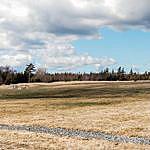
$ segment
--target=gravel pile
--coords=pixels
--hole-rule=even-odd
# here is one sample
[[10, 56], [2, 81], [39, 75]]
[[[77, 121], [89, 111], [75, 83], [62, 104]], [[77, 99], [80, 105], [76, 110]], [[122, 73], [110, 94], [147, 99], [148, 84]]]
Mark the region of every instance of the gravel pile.
[[150, 145], [150, 139], [148, 139], [140, 137], [129, 137], [125, 136], [113, 135], [102, 132], [89, 131], [77, 130], [61, 128], [52, 128], [42, 127], [24, 126], [16, 126], [10, 125], [0, 124], [0, 130], [7, 130], [24, 131], [40, 133], [44, 133], [54, 135], [60, 136], [77, 137], [85, 139], [101, 139], [113, 142], [131, 143], [140, 144]]

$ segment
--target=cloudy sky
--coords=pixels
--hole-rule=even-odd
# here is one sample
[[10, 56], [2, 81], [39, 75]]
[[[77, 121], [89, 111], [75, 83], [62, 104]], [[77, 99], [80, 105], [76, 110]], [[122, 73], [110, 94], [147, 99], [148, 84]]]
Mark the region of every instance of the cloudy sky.
[[149, 5], [150, 7], [150, 0], [144, 0], [140, 1], [136, 0], [37, 0], [0, 0], [0, 65], [8, 65], [19, 68], [31, 62], [40, 67], [45, 67], [50, 70], [57, 71], [83, 71], [87, 72], [92, 71], [97, 71], [100, 69], [105, 67], [116, 68], [121, 65], [129, 69], [131, 67], [138, 71], [141, 71], [145, 69], [150, 69], [150, 12]]

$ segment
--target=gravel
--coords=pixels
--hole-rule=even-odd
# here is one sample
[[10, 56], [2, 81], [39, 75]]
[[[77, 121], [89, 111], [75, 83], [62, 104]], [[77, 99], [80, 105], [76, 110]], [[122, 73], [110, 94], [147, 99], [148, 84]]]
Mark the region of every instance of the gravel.
[[145, 138], [141, 137], [131, 137], [123, 136], [108, 134], [103, 132], [97, 131], [91, 131], [77, 130], [61, 128], [52, 128], [44, 127], [24, 126], [18, 125], [16, 126], [12, 125], [0, 124], [0, 130], [19, 131], [23, 131], [39, 133], [44, 133], [52, 135], [62, 136], [73, 137], [78, 137], [84, 139], [101, 139], [113, 142], [131, 143], [139, 144], [150, 145], [150, 139]]

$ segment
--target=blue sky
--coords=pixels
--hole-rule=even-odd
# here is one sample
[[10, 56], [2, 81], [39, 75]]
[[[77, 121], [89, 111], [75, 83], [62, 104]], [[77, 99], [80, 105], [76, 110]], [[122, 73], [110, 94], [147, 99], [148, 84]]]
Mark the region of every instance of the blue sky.
[[39, 68], [45, 68], [49, 71], [54, 72], [94, 72], [106, 67], [117, 69], [120, 66], [125, 67], [128, 72], [132, 68], [136, 71], [142, 72], [146, 70], [150, 71], [150, 61], [149, 57], [150, 51], [150, 9], [149, 10], [150, 0], [144, 0], [140, 1], [134, 0], [37, 0], [24, 0], [1, 0], [0, 5], [0, 66], [10, 66], [18, 69], [19, 70], [23, 70], [26, 64], [33, 63]]
[[139, 71], [142, 72], [146, 70], [150, 70], [150, 32], [146, 32], [141, 30], [131, 30], [119, 31], [107, 28], [100, 29], [100, 33], [102, 37], [102, 39], [98, 40], [79, 40], [74, 42], [73, 45], [75, 46], [79, 53], [86, 52], [93, 56], [98, 57], [104, 56], [113, 58], [117, 61], [116, 64], [110, 67], [116, 69], [120, 66], [125, 67], [128, 72], [132, 67], [135, 71]]

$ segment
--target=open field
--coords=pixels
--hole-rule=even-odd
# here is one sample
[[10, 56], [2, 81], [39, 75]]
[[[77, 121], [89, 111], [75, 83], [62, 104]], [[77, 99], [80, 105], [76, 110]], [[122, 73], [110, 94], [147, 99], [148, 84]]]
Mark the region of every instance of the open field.
[[[70, 129], [78, 129], [90, 131], [103, 131], [107, 133], [130, 136], [134, 136], [150, 138], [150, 82], [73, 82], [67, 83], [61, 82], [63, 83], [41, 84], [29, 84], [26, 89], [9, 88], [11, 86], [0, 86], [0, 124], [21, 125], [29, 125], [51, 127], [60, 127]], [[74, 138], [59, 137], [40, 134], [22, 133], [6, 131], [0, 131], [0, 146], [7, 147], [17, 147], [21, 143], [25, 143], [24, 149], [40, 149], [41, 144], [43, 144], [43, 149], [47, 147], [55, 149], [66, 149], [69, 143], [72, 149], [76, 149], [77, 146], [82, 149], [86, 146], [90, 149], [98, 148], [105, 149], [150, 149], [149, 146], [130, 144], [114, 143], [101, 140], [86, 140]]]
[[129, 150], [127, 149], [136, 150], [144, 150], [149, 149], [149, 147], [144, 145], [126, 144], [110, 142], [102, 140], [97, 140], [93, 139], [91, 140], [87, 140], [76, 138], [59, 137], [43, 134], [34, 134], [22, 132], [16, 132], [0, 131], [0, 149], [8, 149], [13, 150], [11, 149], [18, 150], [33, 150], [31, 149], [40, 150], [61, 150], [70, 149], [77, 150], [81, 149], [92, 150], [124, 150], [122, 149]]

